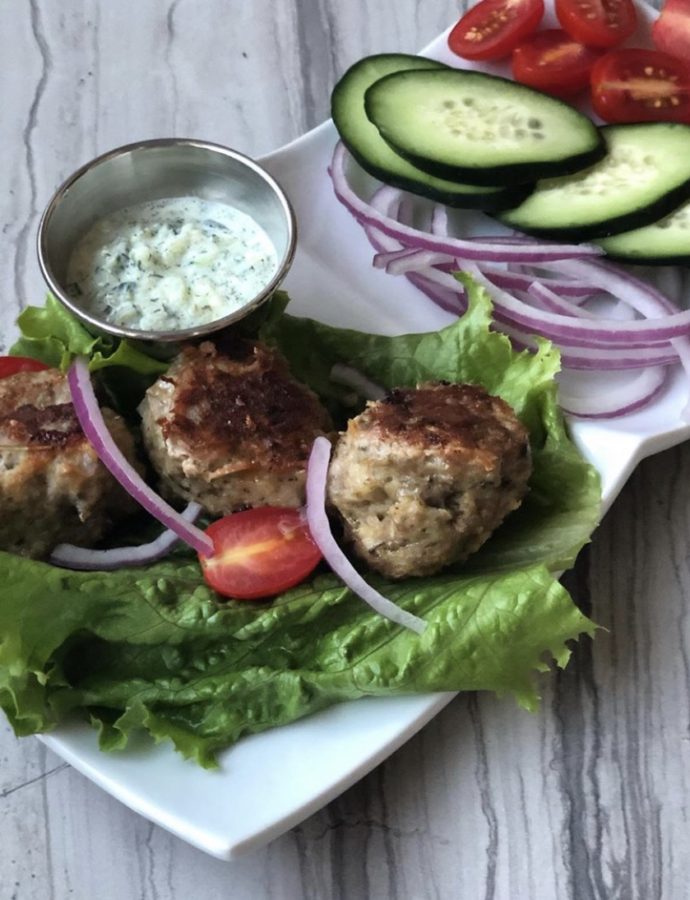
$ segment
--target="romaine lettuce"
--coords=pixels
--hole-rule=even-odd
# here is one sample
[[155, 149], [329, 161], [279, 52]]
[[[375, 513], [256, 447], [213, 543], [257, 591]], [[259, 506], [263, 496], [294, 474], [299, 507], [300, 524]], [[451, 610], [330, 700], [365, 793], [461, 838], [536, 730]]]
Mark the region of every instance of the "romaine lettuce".
[[[341, 418], [345, 416], [344, 393], [328, 379], [334, 362], [348, 362], [388, 388], [435, 379], [479, 382], [509, 402], [530, 430], [534, 467], [528, 498], [471, 561], [433, 578], [413, 579], [398, 585], [371, 578], [392, 600], [429, 621], [421, 638], [377, 616], [327, 572], [270, 602], [220, 602], [204, 583], [194, 557], [185, 552], [145, 570], [128, 569], [113, 573], [74, 573], [0, 552], [0, 704], [19, 735], [47, 730], [76, 710], [97, 726], [103, 749], [123, 748], [133, 730], [144, 729], [155, 739], [171, 739], [179, 752], [209, 767], [217, 752], [243, 735], [289, 722], [339, 701], [369, 695], [450, 690], [486, 690], [513, 694], [527, 709], [536, 706], [535, 672], [546, 668], [545, 655], [564, 665], [569, 655], [566, 642], [595, 628], [579, 611], [553, 573], [571, 564], [599, 517], [599, 477], [570, 443], [555, 397], [558, 354], [544, 341], [536, 354], [514, 352], [506, 338], [490, 331], [490, 300], [468, 279], [469, 313], [441, 332], [389, 338], [339, 329], [282, 314], [283, 296], [253, 322], [261, 337], [285, 352], [296, 376], [312, 386]], [[64, 363], [64, 353], [88, 352], [95, 361], [120, 355], [124, 367], [129, 348], [85, 346], [85, 337], [64, 321], [54, 336], [47, 320], [24, 314], [19, 352], [42, 347]], [[132, 347], [134, 374], [147, 376], [144, 352]]]

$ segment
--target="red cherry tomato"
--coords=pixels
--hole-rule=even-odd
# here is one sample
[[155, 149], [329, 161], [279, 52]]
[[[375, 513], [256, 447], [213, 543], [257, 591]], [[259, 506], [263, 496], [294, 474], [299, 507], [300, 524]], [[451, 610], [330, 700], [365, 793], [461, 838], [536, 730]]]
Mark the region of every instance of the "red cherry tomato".
[[690, 0], [666, 0], [660, 15], [652, 27], [652, 40], [657, 49], [686, 61], [690, 60]]
[[556, 13], [561, 26], [576, 40], [586, 45], [605, 49], [617, 46], [629, 37], [636, 30], [637, 18], [633, 0], [556, 0], [555, 5]]
[[34, 359], [26, 357], [0, 356], [0, 379], [22, 372], [32, 372], [45, 370], [49, 368], [46, 364]]
[[496, 60], [508, 56], [518, 43], [535, 31], [544, 14], [544, 0], [482, 0], [478, 4], [469, 9], [452, 29], [448, 39], [448, 45], [453, 52], [466, 59], [475, 60]]
[[303, 581], [321, 560], [321, 553], [312, 538], [302, 513], [295, 508], [259, 507], [229, 515], [212, 523], [206, 532], [214, 542], [215, 553], [209, 557], [198, 555], [206, 582], [220, 594], [237, 599], [255, 599], [273, 596]]
[[658, 51], [634, 49], [623, 49], [607, 53], [595, 63], [591, 74], [592, 94], [592, 104], [595, 112], [606, 122], [623, 123], [654, 121], [665, 121], [690, 123], [690, 65]]
[[515, 80], [534, 88], [559, 97], [569, 97], [589, 86], [592, 67], [601, 54], [597, 51], [587, 47], [572, 39], [565, 31], [558, 29], [550, 29], [536, 33], [515, 48], [512, 57], [512, 70]]

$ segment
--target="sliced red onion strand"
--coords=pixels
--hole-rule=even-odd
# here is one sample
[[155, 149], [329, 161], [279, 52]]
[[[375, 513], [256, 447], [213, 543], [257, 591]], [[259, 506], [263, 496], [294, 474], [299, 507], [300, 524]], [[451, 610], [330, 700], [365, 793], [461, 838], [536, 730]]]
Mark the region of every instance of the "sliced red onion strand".
[[403, 248], [395, 251], [381, 252], [376, 254], [372, 261], [374, 267], [379, 268], [386, 269], [388, 265], [398, 259], [404, 259], [407, 257], [414, 256], [416, 257], [419, 251], [407, 248]]
[[[600, 289], [581, 281], [542, 277], [539, 277], [538, 282], [556, 292], [562, 297], [582, 301], [598, 293]], [[482, 266], [482, 271], [496, 286], [509, 290], [529, 290], [530, 286], [535, 283], [535, 275], [498, 269], [498, 267]]]
[[[563, 367], [581, 370], [612, 370], [643, 369], [639, 376], [598, 402], [579, 400], [571, 394], [563, 402], [571, 414], [587, 415], [596, 418], [633, 411], [660, 394], [667, 374], [660, 369], [680, 361], [690, 377], [690, 311], [680, 311], [658, 290], [601, 260], [592, 258], [591, 247], [585, 253], [571, 254], [572, 247], [558, 248], [521, 235], [485, 235], [462, 240], [449, 237], [448, 211], [439, 203], [430, 208], [428, 234], [412, 225], [412, 209], [406, 194], [388, 185], [378, 189], [368, 205], [348, 188], [345, 172], [346, 152], [336, 148], [331, 173], [336, 194], [360, 223], [377, 252], [376, 265], [393, 274], [402, 274], [436, 304], [455, 315], [467, 309], [463, 286], [450, 273], [456, 268], [466, 271], [488, 290], [494, 304], [494, 328], [508, 335], [516, 346], [535, 349], [538, 334], [559, 345]], [[609, 295], [615, 302], [588, 308], [580, 304], [597, 295]], [[560, 256], [541, 257], [544, 248]], [[690, 402], [684, 415], [690, 419]]]
[[372, 196], [369, 202], [371, 207], [385, 216], [389, 216], [397, 219], [403, 196], [402, 190], [386, 185], [381, 185]]
[[338, 363], [333, 365], [330, 374], [331, 381], [352, 389], [365, 399], [374, 401], [382, 399], [386, 394], [385, 389], [371, 380], [359, 370], [353, 367]]
[[[577, 278], [581, 272], [585, 277], [598, 279], [602, 290], [625, 299], [625, 302], [645, 316], [662, 316], [666, 314], [670, 317], [681, 315], [677, 307], [660, 291], [624, 270], [602, 261], [595, 264], [569, 269], [570, 263], [565, 263], [565, 271], [571, 271]], [[690, 379], [690, 336], [680, 336], [672, 339], [671, 344], [686, 374]], [[683, 420], [690, 421], [690, 397], [681, 413]]]
[[537, 311], [495, 286], [485, 277], [474, 263], [467, 261], [462, 266], [476, 281], [487, 289], [495, 303], [496, 310], [508, 315], [512, 323], [529, 329], [546, 337], [566, 343], [571, 338], [578, 342], [588, 341], [594, 344], [616, 345], [629, 344], [632, 338], [643, 344], [661, 343], [675, 337], [686, 336], [690, 331], [690, 310], [667, 316], [663, 319], [637, 320], [626, 322], [602, 319], [594, 321], [581, 319], [576, 321], [571, 317], [543, 311]]
[[[562, 368], [593, 371], [600, 370], [626, 370], [639, 369], [647, 365], [666, 366], [678, 363], [678, 356], [672, 350], [654, 349], [647, 349], [567, 348], [560, 348]], [[537, 340], [533, 332], [526, 332], [502, 322], [494, 322], [494, 328], [510, 337], [516, 349], [537, 350]]]
[[308, 463], [306, 488], [307, 500], [306, 510], [308, 523], [312, 537], [332, 570], [338, 575], [347, 587], [368, 604], [379, 614], [393, 622], [422, 635], [427, 623], [418, 617], [404, 610], [370, 586], [354, 568], [336, 542], [332, 534], [326, 511], [326, 500], [327, 478], [331, 452], [331, 443], [326, 437], [317, 437], [313, 444]]
[[[171, 529], [165, 529], [157, 538], [150, 542], [136, 546], [114, 548], [103, 550], [81, 547], [70, 544], [60, 544], [55, 547], [50, 557], [50, 562], [54, 565], [68, 569], [96, 571], [105, 571], [145, 565], [158, 561], [167, 555], [178, 540], [178, 536]], [[185, 521], [193, 523], [203, 509], [198, 503], [192, 502], [179, 514]]]
[[449, 232], [448, 229], [448, 215], [447, 208], [440, 204], [435, 204], [433, 209], [431, 221], [431, 233], [440, 237], [447, 237]]
[[372, 226], [365, 226], [363, 231], [374, 249], [381, 255], [386, 252], [395, 252], [390, 249], [385, 249], [400, 246], [399, 242], [389, 237], [379, 230]]
[[[587, 346], [579, 347], [560, 344], [562, 365], [566, 368], [585, 370], [607, 369], [616, 370], [636, 369], [651, 365], [670, 365], [678, 362], [678, 356], [669, 344], [657, 345], [648, 348], [595, 345], [588, 342]], [[454, 289], [462, 290], [462, 285], [451, 276], [431, 270], [428, 274], [429, 278], [417, 273], [406, 276], [422, 291], [439, 305], [451, 311], [453, 303], [462, 303], [464, 295], [460, 293], [453, 293]], [[495, 317], [494, 327], [509, 336], [518, 349], [536, 349], [535, 330], [518, 327], [505, 320], [499, 313]], [[435, 296], [434, 291], [445, 292], [440, 299]], [[428, 279], [438, 279], [439, 283]], [[461, 311], [467, 306], [464, 302]]]
[[491, 241], [492, 243], [513, 245], [516, 244], [539, 246], [540, 244], [538, 239], [514, 232], [508, 235], [494, 235], [490, 234], [484, 235], [476, 235], [467, 239], [480, 242]]
[[[476, 281], [486, 288], [493, 300], [495, 322], [517, 328], [528, 334], [540, 334], [562, 347], [593, 347], [605, 349], [621, 346], [619, 341], [609, 342], [606, 332], [582, 336], [576, 333], [568, 333], [564, 336], [554, 327], [539, 327], [539, 322], [548, 315], [544, 310], [537, 308], [526, 302], [516, 295], [510, 295], [498, 288], [491, 277], [485, 277], [473, 263], [459, 260], [458, 265], [460, 269], [471, 274]], [[417, 274], [434, 284], [451, 292], [461, 285], [452, 274], [430, 267]], [[643, 348], [660, 346], [660, 342], [645, 341], [641, 339], [634, 341], [628, 340], [626, 347], [638, 347]], [[573, 322], [573, 316], [560, 314], [557, 318]]]
[[[385, 268], [388, 274], [394, 275], [407, 274], [411, 272], [423, 272], [433, 266], [447, 272], [460, 268], [460, 260], [455, 256], [435, 251], [403, 248], [389, 253], [378, 253], [374, 256], [373, 265], [377, 268]], [[484, 275], [497, 286], [509, 290], [528, 290], [536, 281], [534, 275], [510, 271], [504, 266], [497, 264], [483, 264], [481, 270]], [[537, 282], [564, 297], [582, 302], [600, 292], [600, 288], [579, 281], [554, 278], [540, 277]], [[580, 317], [595, 316], [586, 312], [574, 310], [572, 305], [559, 303], [560, 296], [553, 300], [553, 311], [568, 315], [576, 315]]]
[[[409, 273], [405, 276], [414, 286], [441, 308], [450, 313], [456, 315], [462, 314], [466, 308], [466, 304], [461, 284], [456, 282], [457, 288], [453, 291], [431, 284], [415, 273]], [[394, 252], [395, 248], [400, 248], [400, 243], [372, 226], [364, 226], [364, 231], [373, 248], [379, 252]]]
[[[618, 340], [609, 340], [609, 329], [592, 329], [589, 334], [581, 335], [576, 332], [578, 321], [587, 317], [592, 325], [602, 321], [589, 312], [573, 307], [579, 312], [576, 319], [572, 313], [568, 301], [559, 299], [545, 289], [539, 291], [540, 297], [552, 298], [546, 301], [563, 310], [557, 317], [560, 321], [575, 322], [574, 326], [563, 334], [564, 329], [542, 324], [547, 316], [546, 310], [532, 305], [517, 294], [507, 294], [496, 284], [502, 278], [493, 274], [486, 276], [474, 264], [467, 261], [458, 260], [458, 268], [472, 275], [475, 280], [487, 289], [493, 301], [495, 323], [516, 328], [527, 334], [539, 334], [562, 347], [584, 347], [600, 349], [618, 348], [622, 343]], [[416, 274], [452, 293], [456, 286], [461, 287], [455, 276], [432, 267]], [[644, 336], [639, 339], [628, 339], [625, 345], [626, 349], [667, 346], [669, 342], [644, 340]]]
[[559, 271], [574, 278], [586, 280], [597, 286], [599, 290], [615, 296], [621, 296], [640, 313], [648, 317], [661, 316], [665, 313], [674, 314], [680, 311], [666, 296], [651, 285], [634, 276], [628, 272], [604, 260], [591, 261], [577, 260], [564, 260], [559, 266]]
[[650, 367], [641, 370], [634, 379], [623, 385], [607, 389], [602, 395], [592, 396], [591, 391], [585, 395], [581, 395], [563, 386], [560, 389], [560, 403], [565, 412], [584, 418], [596, 419], [627, 415], [644, 407], [657, 397], [666, 386], [669, 371], [662, 367]]
[[[595, 312], [585, 307], [584, 302], [588, 297], [568, 297], [567, 291], [562, 290], [555, 286], [555, 280], [541, 277], [536, 281], [532, 281], [528, 293], [540, 302], [544, 308], [554, 312], [579, 318], [587, 318], [600, 320], [605, 318], [617, 322], [630, 321], [637, 318], [635, 307], [628, 304], [624, 298], [613, 298], [614, 306], [608, 305], [604, 313], [600, 310]], [[590, 290], [590, 297], [596, 294], [600, 297], [604, 294], [600, 286]]]
[[[408, 226], [414, 230], [422, 233], [426, 233], [428, 229], [423, 225], [421, 229], [416, 227], [414, 223], [415, 213], [415, 205], [414, 201], [410, 195], [403, 192], [401, 196], [397, 218], [398, 224]], [[430, 216], [427, 221], [430, 228]]]
[[434, 284], [428, 281], [421, 275], [417, 273], [409, 273], [405, 276], [414, 286], [441, 308], [450, 313], [458, 315], [462, 315], [467, 310], [467, 303], [464, 291], [452, 292], [440, 286]]
[[[627, 348], [645, 348], [660, 345], [668, 341], [667, 329], [690, 331], [690, 312], [677, 314], [684, 317], [669, 326], [666, 314], [657, 313], [661, 321], [656, 323], [657, 329], [648, 322], [637, 320], [623, 323], [618, 319], [602, 320], [597, 317], [583, 327], [581, 322], [572, 322], [572, 310], [560, 313], [545, 313], [553, 318], [545, 325], [544, 316], [523, 302], [506, 294], [500, 297], [507, 300], [507, 304], [500, 304], [496, 314], [507, 324], [541, 334], [561, 345], [590, 347], [607, 347], [625, 344]], [[599, 290], [607, 290], [601, 283], [601, 275], [598, 269], [603, 269], [605, 264], [597, 260], [563, 260], [559, 265], [559, 271], [574, 274], [580, 281], [573, 293], [582, 295], [585, 291], [590, 294], [599, 286]], [[375, 198], [378, 208], [383, 209], [389, 203], [388, 210], [394, 215], [393, 206], [400, 201], [400, 193], [396, 189], [384, 189], [376, 192]], [[427, 269], [420, 273], [438, 285], [452, 291], [448, 273], [432, 272]], [[513, 273], [487, 272], [483, 266], [481, 272], [495, 285], [506, 284]], [[463, 263], [457, 262], [476, 276], [479, 271], [472, 262]], [[451, 309], [448, 295], [444, 295], [444, 308]], [[515, 289], [522, 286], [517, 279], [512, 282]], [[690, 341], [688, 347], [688, 363], [690, 368]], [[629, 331], [633, 333], [635, 344], [631, 342]], [[577, 318], [591, 318], [582, 314]], [[404, 244], [399, 242], [399, 249], [404, 248]], [[558, 288], [552, 283], [550, 287]]]
[[[578, 318], [585, 318], [596, 319], [597, 315], [560, 296], [550, 287], [545, 285], [543, 281], [533, 281], [528, 288], [528, 293], [540, 302], [544, 309], [564, 315], [572, 316]], [[491, 277], [492, 283], [497, 284], [497, 282]]]
[[125, 457], [110, 434], [97, 401], [85, 357], [77, 357], [68, 371], [68, 380], [75, 412], [85, 435], [94, 448], [100, 460], [125, 490], [148, 512], [176, 534], [182, 540], [207, 557], [214, 553], [213, 541], [208, 535], [184, 518], [149, 486]]
[[380, 212], [377, 204], [364, 202], [349, 186], [345, 169], [347, 158], [347, 151], [342, 143], [337, 143], [330, 170], [335, 193], [339, 200], [361, 224], [373, 225], [390, 236], [419, 249], [426, 249], [461, 256], [466, 259], [506, 262], [511, 261], [538, 262], [571, 258], [579, 258], [602, 255], [601, 249], [590, 245], [526, 244], [516, 241], [514, 245], [504, 241], [496, 243], [489, 241], [483, 242], [431, 235], [400, 222], [385, 213]]
[[385, 268], [388, 274], [395, 275], [405, 274], [412, 271], [420, 271], [432, 266], [436, 266], [442, 264], [450, 264], [457, 267], [453, 258], [444, 253], [426, 250], [419, 250], [409, 252], [387, 262]]
[[[678, 356], [668, 343], [651, 348], [607, 347], [598, 345], [579, 347], [561, 346], [561, 357], [564, 368], [593, 371], [598, 369], [629, 370], [651, 365], [670, 365], [678, 362]], [[439, 273], [432, 269], [428, 271], [429, 278], [419, 273], [408, 273], [408, 279], [439, 306], [450, 312], [462, 313], [466, 307], [462, 285], [446, 273]], [[495, 323], [496, 328], [509, 336], [518, 349], [535, 349], [534, 330], [526, 330], [499, 319]], [[399, 242], [370, 227], [366, 227], [365, 231], [375, 249], [394, 246], [400, 248]], [[593, 280], [592, 272], [584, 266], [597, 266], [601, 263], [578, 263], [578, 277]], [[589, 283], [589, 290], [603, 290]], [[569, 261], [567, 265], [575, 267], [576, 261]], [[526, 281], [533, 282], [531, 275]], [[492, 270], [491, 279], [495, 278]], [[440, 284], [430, 279], [437, 279]], [[561, 263], [559, 269], [566, 264]]]

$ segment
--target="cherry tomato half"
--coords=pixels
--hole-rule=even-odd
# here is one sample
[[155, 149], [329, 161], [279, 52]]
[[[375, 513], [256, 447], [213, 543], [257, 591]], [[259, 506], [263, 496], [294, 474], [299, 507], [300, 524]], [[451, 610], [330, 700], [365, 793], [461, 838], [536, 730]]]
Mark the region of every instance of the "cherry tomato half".
[[637, 18], [633, 0], [556, 0], [555, 7], [558, 20], [563, 28], [576, 40], [586, 45], [605, 49], [617, 46], [630, 36], [636, 30]]
[[312, 538], [305, 519], [300, 510], [292, 508], [258, 507], [226, 516], [212, 523], [206, 532], [214, 542], [215, 553], [212, 557], [198, 556], [206, 582], [220, 594], [237, 599], [255, 599], [273, 596], [303, 581], [321, 560], [321, 553]]
[[660, 51], [633, 49], [622, 49], [605, 54], [594, 65], [591, 76], [592, 92], [592, 104], [595, 112], [606, 122], [623, 123], [654, 121], [665, 121], [690, 123], [690, 65]]
[[535, 31], [544, 14], [544, 0], [482, 0], [478, 4], [469, 9], [452, 29], [448, 39], [448, 45], [453, 52], [467, 60], [496, 60], [508, 56], [518, 43]]
[[652, 39], [656, 48], [686, 61], [690, 60], [690, 0], [666, 0], [660, 15], [652, 27]]
[[39, 361], [28, 357], [0, 356], [0, 379], [22, 372], [32, 372], [45, 370], [49, 368], [47, 365]]
[[512, 56], [512, 70], [515, 80], [534, 88], [559, 97], [569, 97], [589, 86], [592, 67], [601, 54], [597, 51], [587, 47], [572, 39], [565, 31], [558, 29], [551, 29], [538, 32], [516, 47]]

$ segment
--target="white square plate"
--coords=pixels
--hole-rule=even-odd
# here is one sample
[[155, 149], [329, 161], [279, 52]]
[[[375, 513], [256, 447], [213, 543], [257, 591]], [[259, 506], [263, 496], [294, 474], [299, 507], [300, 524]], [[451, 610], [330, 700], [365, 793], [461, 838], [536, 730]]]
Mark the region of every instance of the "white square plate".
[[[371, 770], [433, 717], [454, 695], [449, 693], [384, 699], [369, 699], [343, 704], [293, 724], [242, 740], [220, 756], [221, 770], [208, 772], [184, 760], [167, 745], [156, 747], [147, 742], [121, 753], [102, 754], [98, 749], [95, 732], [84, 724], [69, 724], [40, 739], [56, 753], [126, 805], [190, 843], [219, 858], [228, 859], [265, 844], [311, 814]], [[299, 249], [286, 286], [294, 299], [290, 310], [334, 324], [387, 333], [433, 330], [448, 323], [452, 317], [431, 305], [404, 279], [395, 279], [371, 267], [372, 251], [361, 229], [334, 197], [326, 169], [337, 137], [333, 124], [328, 122], [262, 161], [279, 180], [294, 203], [299, 225]], [[688, 390], [680, 372], [676, 372], [666, 393], [647, 409], [617, 421], [598, 423], [575, 422], [571, 428], [575, 442], [603, 476], [604, 509], [608, 508], [639, 460], [680, 442], [690, 436], [690, 426], [680, 418]], [[452, 63], [443, 34], [424, 50], [425, 54]], [[644, 40], [654, 13], [647, 11], [637, 41]], [[665, 273], [677, 279], [676, 291], [684, 289], [678, 272]]]

